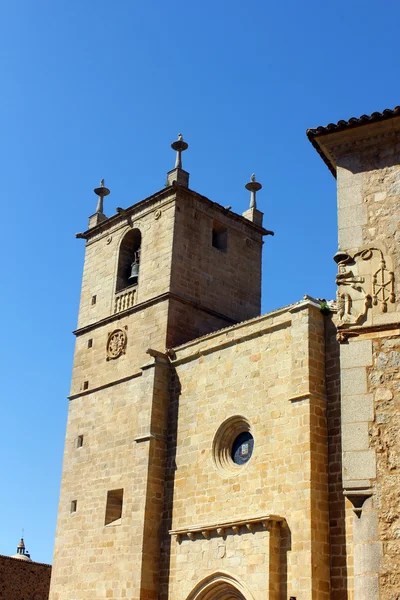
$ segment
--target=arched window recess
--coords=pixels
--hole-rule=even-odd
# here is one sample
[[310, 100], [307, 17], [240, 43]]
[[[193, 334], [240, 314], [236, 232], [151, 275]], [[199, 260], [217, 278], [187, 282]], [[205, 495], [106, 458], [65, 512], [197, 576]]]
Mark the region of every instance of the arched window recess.
[[141, 234], [139, 229], [132, 229], [125, 234], [120, 245], [119, 254], [117, 276], [116, 291], [117, 293], [127, 288], [138, 284], [139, 278], [141, 247]]

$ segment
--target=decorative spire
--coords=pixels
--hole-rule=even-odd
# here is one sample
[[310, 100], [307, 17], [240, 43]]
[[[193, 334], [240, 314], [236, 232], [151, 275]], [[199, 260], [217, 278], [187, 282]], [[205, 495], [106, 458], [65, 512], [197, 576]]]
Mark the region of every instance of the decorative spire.
[[166, 186], [177, 184], [183, 187], [188, 187], [189, 179], [189, 173], [182, 169], [182, 158], [181, 154], [188, 148], [188, 144], [184, 141], [181, 133], [178, 133], [178, 140], [171, 144], [171, 148], [176, 151], [175, 165], [174, 169], [168, 172]]
[[11, 557], [26, 561], [30, 561], [32, 560], [28, 551], [26, 551], [23, 537], [21, 537], [21, 539], [17, 547], [17, 553]]
[[255, 209], [257, 208], [256, 201], [256, 192], [260, 190], [263, 186], [258, 182], [256, 180], [255, 174], [253, 173], [250, 178], [250, 182], [245, 185], [245, 188], [251, 192], [250, 203], [250, 209]]
[[103, 201], [104, 197], [110, 194], [110, 190], [104, 186], [104, 179], [102, 179], [100, 183], [100, 187], [94, 189], [94, 193], [98, 196], [98, 201], [96, 210], [96, 214], [104, 214], [103, 211]]
[[178, 140], [174, 142], [171, 144], [171, 148], [176, 151], [175, 169], [180, 168], [178, 169], [182, 169], [182, 160], [181, 153], [187, 149], [188, 145], [185, 141], [184, 143], [183, 137], [181, 133], [179, 133], [178, 136]]

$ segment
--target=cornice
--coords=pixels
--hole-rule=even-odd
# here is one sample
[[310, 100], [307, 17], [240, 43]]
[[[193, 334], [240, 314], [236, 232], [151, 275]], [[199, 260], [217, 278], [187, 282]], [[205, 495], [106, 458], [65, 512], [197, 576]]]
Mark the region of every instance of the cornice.
[[81, 397], [87, 396], [118, 384], [120, 384], [142, 376], [142, 370], [135, 372], [132, 374], [125, 377], [108, 382], [104, 384], [87, 390], [83, 390], [75, 394], [68, 396], [67, 399], [71, 401]]
[[229, 534], [239, 534], [241, 528], [245, 528], [252, 533], [256, 525], [261, 525], [264, 530], [268, 531], [274, 523], [282, 526], [286, 526], [285, 518], [274, 514], [240, 518], [229, 521], [220, 521], [209, 524], [193, 525], [172, 530], [168, 533], [176, 538], [179, 543], [185, 535], [189, 539], [194, 541], [198, 535], [208, 540], [213, 533], [223, 537]]
[[191, 189], [175, 184], [168, 187], [132, 205], [125, 209], [121, 209], [114, 215], [102, 221], [96, 226], [76, 235], [76, 237], [88, 240], [86, 243], [88, 245], [108, 235], [118, 229], [127, 222], [132, 224], [131, 221], [140, 219], [158, 208], [167, 204], [177, 199], [184, 199], [186, 195], [191, 197], [206, 205], [216, 211], [239, 223], [247, 229], [253, 230], [262, 236], [275, 234], [271, 231], [266, 229], [256, 224], [242, 216], [230, 210], [200, 194]]
[[125, 310], [108, 316], [100, 320], [77, 329], [72, 332], [74, 335], [79, 336], [87, 333], [99, 327], [103, 327], [103, 326], [120, 319], [133, 313], [138, 312], [160, 302], [170, 300], [175, 300], [191, 306], [206, 313], [228, 322], [230, 326], [237, 323], [237, 321], [223, 314], [203, 306], [191, 300], [170, 292], [166, 292], [155, 297], [135, 305]]

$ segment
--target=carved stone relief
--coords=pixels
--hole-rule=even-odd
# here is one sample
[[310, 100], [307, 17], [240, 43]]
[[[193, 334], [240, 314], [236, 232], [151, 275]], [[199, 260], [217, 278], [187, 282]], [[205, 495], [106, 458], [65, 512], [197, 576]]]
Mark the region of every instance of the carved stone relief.
[[106, 348], [107, 360], [115, 359], [124, 354], [126, 350], [127, 340], [127, 335], [125, 331], [121, 329], [117, 329], [112, 331], [108, 336]]
[[340, 254], [338, 262], [338, 273], [336, 279], [337, 286], [338, 327], [343, 327], [351, 325], [358, 325], [368, 322], [371, 313], [385, 313], [394, 308], [395, 299], [394, 284], [394, 272], [388, 268], [388, 262], [392, 263], [379, 248], [367, 248], [359, 251], [352, 256], [344, 253]]

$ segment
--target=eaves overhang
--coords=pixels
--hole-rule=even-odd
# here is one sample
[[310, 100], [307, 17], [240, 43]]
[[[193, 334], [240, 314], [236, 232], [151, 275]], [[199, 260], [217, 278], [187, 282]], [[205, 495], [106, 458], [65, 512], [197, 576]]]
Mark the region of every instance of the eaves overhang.
[[311, 128], [306, 131], [306, 135], [323, 160], [326, 164], [333, 175], [336, 179], [336, 161], [334, 153], [330, 150], [329, 146], [326, 142], [336, 134], [341, 134], [349, 132], [350, 136], [356, 129], [369, 125], [383, 122], [392, 119], [400, 117], [400, 106], [397, 106], [393, 109], [386, 109], [381, 112], [375, 112], [370, 115], [363, 115], [357, 118], [353, 117], [347, 120], [339, 120], [336, 124], [331, 123], [326, 126], [320, 126], [316, 128]]

